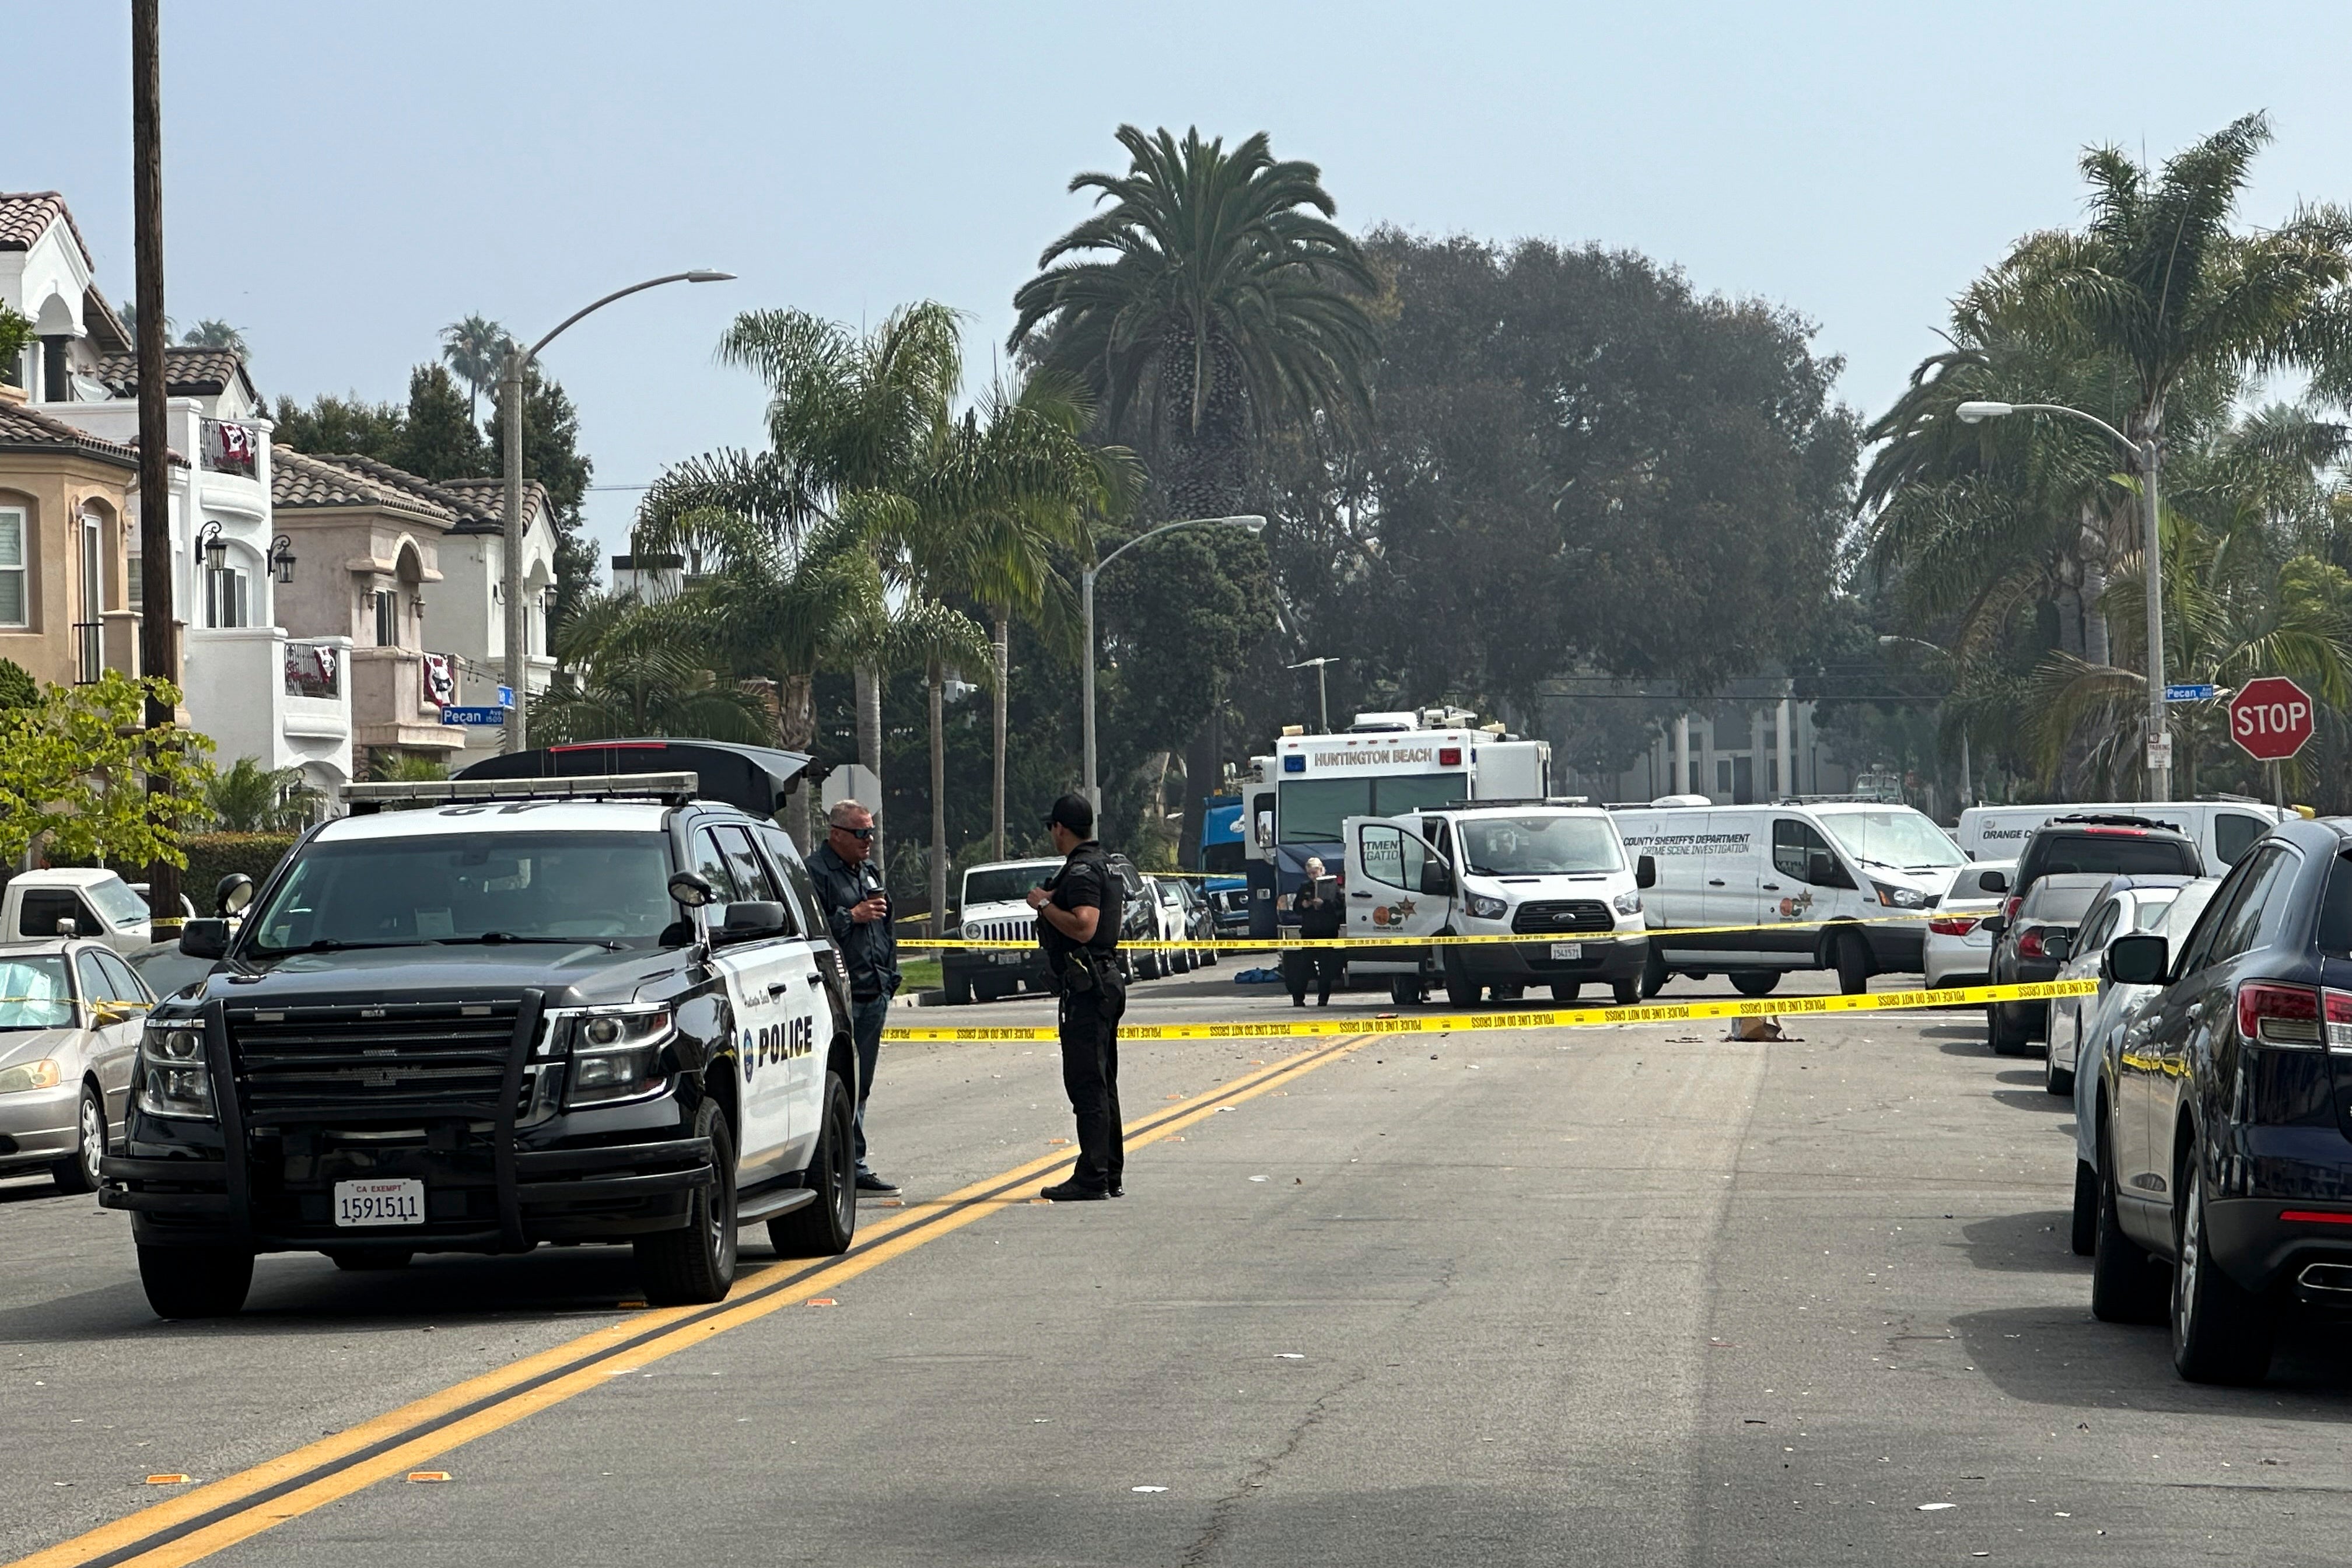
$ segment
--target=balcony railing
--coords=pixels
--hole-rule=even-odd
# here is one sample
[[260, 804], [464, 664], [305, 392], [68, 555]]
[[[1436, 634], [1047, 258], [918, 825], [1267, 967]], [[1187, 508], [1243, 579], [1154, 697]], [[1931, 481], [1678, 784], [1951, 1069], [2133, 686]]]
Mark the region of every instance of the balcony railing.
[[94, 622], [71, 623], [76, 653], [76, 684], [93, 684], [100, 680], [104, 670], [103, 644], [103, 623]]
[[259, 435], [253, 427], [233, 422], [206, 418], [201, 423], [202, 467], [209, 470], [256, 477]]
[[286, 645], [284, 679], [286, 695], [332, 699], [340, 696], [342, 689], [341, 650], [332, 646], [289, 640]]

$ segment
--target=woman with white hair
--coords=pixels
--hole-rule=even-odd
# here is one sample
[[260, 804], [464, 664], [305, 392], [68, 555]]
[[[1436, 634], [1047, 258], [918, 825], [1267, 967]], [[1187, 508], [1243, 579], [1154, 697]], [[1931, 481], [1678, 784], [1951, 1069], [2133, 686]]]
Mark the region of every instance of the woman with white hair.
[[[1303, 879], [1293, 906], [1299, 918], [1299, 935], [1302, 940], [1329, 939], [1340, 936], [1344, 915], [1338, 879], [1327, 876], [1323, 860], [1311, 856], [1305, 864]], [[1342, 965], [1342, 950], [1330, 947], [1295, 949], [1285, 954], [1285, 975], [1295, 1006], [1303, 1007], [1310, 976], [1318, 983], [1318, 1005], [1328, 1005], [1332, 986], [1339, 980]]]

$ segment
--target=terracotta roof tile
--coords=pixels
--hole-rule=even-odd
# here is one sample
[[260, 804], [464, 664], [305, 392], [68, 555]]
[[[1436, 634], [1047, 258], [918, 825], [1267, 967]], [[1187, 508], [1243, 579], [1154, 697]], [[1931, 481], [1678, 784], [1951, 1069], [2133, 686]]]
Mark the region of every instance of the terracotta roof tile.
[[[499, 476], [446, 480], [443, 487], [460, 497], [469, 515], [457, 532], [502, 531], [504, 523], [504, 479]], [[544, 486], [535, 479], [524, 480], [524, 516], [526, 528], [541, 518], [548, 505]]]
[[[196, 396], [221, 394], [244, 373], [244, 358], [235, 351], [197, 345], [182, 344], [166, 346], [166, 395]], [[115, 353], [98, 355], [95, 377], [118, 396], [136, 396], [137, 358], [135, 353]]]
[[458, 510], [429, 493], [436, 488], [414, 476], [363, 458], [318, 458], [281, 444], [272, 445], [272, 500], [274, 508], [281, 510], [370, 506], [406, 511], [449, 526], [459, 521]]
[[86, 266], [94, 269], [92, 257], [61, 194], [54, 191], [22, 193], [0, 193], [0, 250], [26, 251], [56, 220], [63, 217]]
[[138, 458], [136, 447], [106, 440], [52, 417], [17, 405], [0, 402], [0, 451], [56, 451], [79, 453], [118, 467], [137, 469]]

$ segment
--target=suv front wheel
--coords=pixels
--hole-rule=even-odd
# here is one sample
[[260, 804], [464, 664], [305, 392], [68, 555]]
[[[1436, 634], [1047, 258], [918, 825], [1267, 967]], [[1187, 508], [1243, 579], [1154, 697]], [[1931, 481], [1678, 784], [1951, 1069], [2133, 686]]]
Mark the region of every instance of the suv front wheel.
[[698, 1110], [692, 1136], [709, 1139], [711, 1180], [690, 1193], [685, 1226], [639, 1238], [633, 1247], [648, 1302], [656, 1306], [699, 1305], [723, 1300], [733, 1282], [737, 1255], [736, 1159], [729, 1127], [717, 1101], [706, 1097]]
[[827, 1072], [818, 1144], [805, 1179], [817, 1190], [817, 1200], [769, 1222], [769, 1236], [776, 1252], [782, 1257], [830, 1257], [847, 1251], [854, 1237], [856, 1222], [854, 1110], [847, 1089], [838, 1074]]

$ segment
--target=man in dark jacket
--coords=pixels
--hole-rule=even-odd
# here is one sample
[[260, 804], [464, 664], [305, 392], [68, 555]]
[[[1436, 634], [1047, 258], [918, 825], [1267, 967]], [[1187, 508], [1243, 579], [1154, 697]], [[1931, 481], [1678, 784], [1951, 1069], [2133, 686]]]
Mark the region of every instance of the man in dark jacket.
[[[1321, 858], [1309, 857], [1304, 868], [1305, 875], [1293, 906], [1299, 918], [1299, 934], [1302, 939], [1318, 940], [1340, 937], [1345, 916], [1337, 879], [1327, 876]], [[1328, 1006], [1330, 992], [1342, 973], [1343, 958], [1340, 949], [1322, 947], [1294, 949], [1285, 954], [1283, 967], [1295, 1006], [1304, 1006], [1306, 991], [1311, 978], [1318, 983], [1318, 1005]]]
[[1097, 1200], [1123, 1196], [1123, 1123], [1118, 1091], [1117, 1033], [1127, 993], [1115, 960], [1126, 889], [1094, 836], [1094, 812], [1086, 796], [1071, 793], [1057, 799], [1045, 821], [1055, 847], [1066, 857], [1062, 868], [1026, 897], [1037, 915], [1039, 939], [1046, 958], [1049, 983], [1059, 995], [1059, 1028], [1065, 1083], [1076, 1123], [1078, 1152], [1071, 1178], [1043, 1189], [1042, 1195], [1055, 1202]]
[[900, 983], [888, 901], [872, 858], [875, 832], [870, 809], [846, 798], [830, 808], [826, 842], [805, 858], [846, 972], [852, 996], [852, 1029], [859, 1078], [855, 1132], [857, 1190], [864, 1193], [896, 1194], [899, 1189], [869, 1168], [864, 1122], [866, 1101], [877, 1066], [880, 1039], [892, 997]]

